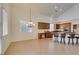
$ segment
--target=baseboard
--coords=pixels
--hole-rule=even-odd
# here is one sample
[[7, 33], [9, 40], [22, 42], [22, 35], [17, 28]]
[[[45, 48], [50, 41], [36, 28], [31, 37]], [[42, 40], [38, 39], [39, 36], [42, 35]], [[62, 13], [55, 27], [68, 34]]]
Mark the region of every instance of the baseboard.
[[28, 40], [36, 40], [34, 39], [24, 39], [22, 40], [18, 40], [12, 41], [12, 43], [15, 42], [23, 41]]
[[7, 50], [11, 44], [13, 42], [10, 42], [6, 49], [4, 50], [6, 51], [2, 51], [4, 52], [0, 55], [5, 55], [5, 54]]

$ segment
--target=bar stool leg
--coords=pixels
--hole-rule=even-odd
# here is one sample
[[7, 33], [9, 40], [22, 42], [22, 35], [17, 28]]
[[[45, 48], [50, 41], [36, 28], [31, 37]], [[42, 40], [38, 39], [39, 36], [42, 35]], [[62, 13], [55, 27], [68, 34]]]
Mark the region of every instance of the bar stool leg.
[[60, 43], [62, 43], [62, 36], [61, 39]]
[[78, 39], [77, 37], [76, 44], [78, 44]]
[[69, 37], [68, 44], [70, 44], [70, 39]]
[[57, 38], [57, 43], [58, 41], [58, 36]]
[[72, 43], [74, 46], [73, 37], [72, 39]]
[[78, 41], [77, 39], [77, 43], [78, 45]]
[[65, 38], [63, 38], [64, 43], [65, 45]]

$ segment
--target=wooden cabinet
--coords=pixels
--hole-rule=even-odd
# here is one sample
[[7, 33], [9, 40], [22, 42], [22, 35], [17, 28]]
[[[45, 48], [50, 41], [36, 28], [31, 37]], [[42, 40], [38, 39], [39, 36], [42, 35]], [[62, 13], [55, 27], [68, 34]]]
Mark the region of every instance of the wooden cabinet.
[[52, 38], [52, 33], [50, 32], [46, 32], [44, 33], [38, 33], [38, 39], [50, 38]]
[[38, 33], [38, 39], [42, 39], [45, 38], [45, 33]]
[[[51, 38], [52, 38], [52, 36], [51, 32], [48, 31], [47, 33], [47, 31], [43, 33], [38, 33], [38, 39]], [[39, 29], [42, 30], [50, 29], [50, 23], [38, 22], [38, 31]]]
[[61, 31], [61, 28], [62, 24], [54, 24], [55, 31]]
[[64, 24], [64, 29], [71, 30], [71, 23], [64, 23], [63, 26]]
[[45, 32], [45, 38], [52, 38], [52, 33], [50, 32]]
[[38, 22], [38, 29], [50, 29], [50, 24], [48, 23]]
[[61, 28], [61, 24], [56, 24], [56, 29], [60, 29]]
[[73, 29], [77, 29], [77, 24], [74, 24], [73, 27]]

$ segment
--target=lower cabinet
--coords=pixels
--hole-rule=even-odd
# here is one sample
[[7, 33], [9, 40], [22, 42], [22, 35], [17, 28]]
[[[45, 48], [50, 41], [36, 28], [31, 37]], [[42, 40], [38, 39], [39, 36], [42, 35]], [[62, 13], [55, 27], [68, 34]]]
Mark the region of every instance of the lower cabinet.
[[47, 32], [43, 33], [38, 33], [38, 39], [43, 39], [48, 38], [52, 38], [53, 34], [50, 32]]

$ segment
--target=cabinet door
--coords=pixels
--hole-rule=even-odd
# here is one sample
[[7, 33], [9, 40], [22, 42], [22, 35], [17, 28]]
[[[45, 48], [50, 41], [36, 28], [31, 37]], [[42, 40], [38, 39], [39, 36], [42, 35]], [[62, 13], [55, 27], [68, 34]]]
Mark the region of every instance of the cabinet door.
[[69, 32], [71, 29], [71, 23], [64, 23], [63, 26], [64, 24], [64, 29], [68, 30]]
[[50, 29], [50, 24], [48, 23], [38, 22], [38, 29]]
[[46, 32], [45, 35], [46, 38], [52, 38], [52, 33], [50, 32]]
[[73, 29], [77, 29], [77, 24], [74, 24], [73, 27]]
[[56, 24], [56, 29], [60, 29], [60, 24]]
[[38, 39], [44, 39], [45, 37], [45, 33], [38, 33]]

